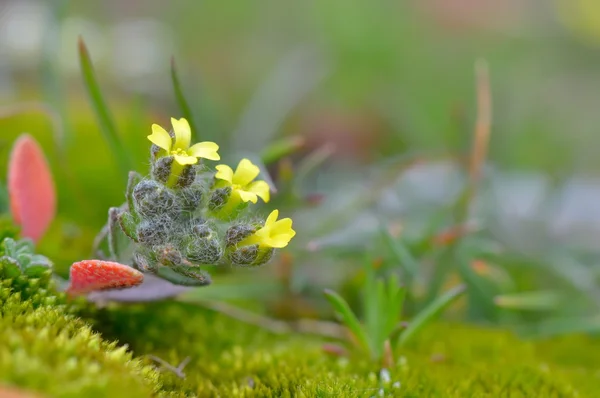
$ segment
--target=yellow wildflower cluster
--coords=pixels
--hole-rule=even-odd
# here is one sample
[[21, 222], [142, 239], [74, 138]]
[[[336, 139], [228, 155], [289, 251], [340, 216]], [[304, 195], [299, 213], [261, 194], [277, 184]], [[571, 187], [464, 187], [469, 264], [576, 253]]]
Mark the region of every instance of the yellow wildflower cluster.
[[[178, 119], [172, 118], [171, 122], [173, 130], [174, 138], [163, 128], [156, 124], [152, 124], [152, 134], [148, 136], [149, 140], [163, 151], [162, 156], [173, 156], [174, 162], [181, 167], [196, 164], [200, 158], [211, 160], [221, 160], [218, 152], [219, 146], [213, 142], [201, 142], [190, 146], [191, 140], [191, 127], [185, 118]], [[231, 193], [228, 201], [243, 203], [250, 202], [255, 204], [260, 197], [266, 204], [270, 199], [269, 185], [263, 180], [255, 181], [260, 172], [260, 168], [247, 159], [242, 159], [234, 171], [229, 165], [221, 164], [216, 166], [215, 183], [215, 188], [231, 188]], [[292, 221], [289, 217], [277, 221], [279, 210], [273, 210], [268, 217], [263, 226], [239, 243], [240, 246], [249, 245], [255, 245], [266, 248], [284, 248], [294, 236], [295, 232], [292, 228]]]

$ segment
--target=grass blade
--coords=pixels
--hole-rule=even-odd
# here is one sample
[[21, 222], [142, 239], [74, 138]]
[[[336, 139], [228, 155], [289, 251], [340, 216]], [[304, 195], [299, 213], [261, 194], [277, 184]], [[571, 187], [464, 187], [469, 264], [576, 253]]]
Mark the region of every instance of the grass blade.
[[395, 259], [404, 270], [409, 277], [413, 279], [417, 276], [419, 265], [417, 261], [410, 252], [408, 248], [399, 240], [395, 240], [387, 229], [381, 223], [381, 232], [384, 242], [388, 247]]
[[338, 294], [332, 290], [326, 289], [324, 292], [325, 296], [343, 322], [350, 330], [357, 340], [361, 347], [367, 352], [369, 352], [369, 342], [364, 330], [356, 316], [352, 311], [347, 302]]
[[398, 340], [398, 345], [401, 346], [405, 344], [413, 337], [424, 327], [438, 316], [452, 303], [465, 292], [465, 285], [459, 285], [440, 296], [420, 312], [417, 315], [409, 324], [402, 334], [400, 336]]
[[269, 165], [278, 161], [283, 158], [296, 152], [303, 147], [305, 143], [305, 139], [300, 136], [291, 136], [279, 140], [272, 143], [261, 152], [260, 157], [265, 165]]
[[195, 123], [193, 115], [190, 107], [187, 101], [183, 92], [178, 74], [174, 57], [171, 57], [171, 78], [175, 96], [177, 102], [179, 106], [181, 112], [184, 117], [189, 121], [191, 127], [192, 133], [192, 142], [200, 142], [199, 131]]
[[110, 148], [116, 157], [119, 168], [120, 167], [122, 176], [126, 176], [130, 168], [130, 160], [117, 132], [116, 127], [109, 110], [105, 102], [96, 78], [92, 62], [87, 48], [81, 36], [78, 42], [78, 49], [80, 64], [84, 82], [93, 108], [100, 124], [102, 133]]
[[561, 295], [557, 292], [553, 291], [534, 291], [530, 292], [524, 292], [509, 294], [498, 295], [494, 299], [495, 304], [499, 307], [512, 310], [529, 311], [549, 311], [557, 309], [560, 306], [562, 299]]
[[588, 333], [595, 334], [600, 333], [600, 316], [581, 317], [569, 317], [552, 319], [544, 321], [528, 326], [523, 326], [517, 329], [518, 333], [525, 338], [545, 338], [568, 334], [573, 334]]

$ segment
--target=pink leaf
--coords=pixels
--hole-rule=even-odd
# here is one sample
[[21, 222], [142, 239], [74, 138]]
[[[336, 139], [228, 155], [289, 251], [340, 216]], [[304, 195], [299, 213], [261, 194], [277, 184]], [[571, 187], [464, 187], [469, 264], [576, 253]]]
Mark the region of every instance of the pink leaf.
[[72, 295], [80, 295], [95, 291], [133, 287], [142, 283], [144, 278], [142, 273], [129, 266], [114, 262], [97, 260], [83, 260], [72, 265], [70, 269], [70, 284], [66, 291]]
[[52, 176], [48, 164], [40, 146], [34, 138], [27, 134], [23, 134], [16, 141], [11, 152], [8, 169], [8, 188], [12, 215], [16, 223], [21, 226], [21, 232], [24, 237], [28, 237], [36, 241], [42, 236], [55, 216], [56, 208], [56, 195]]

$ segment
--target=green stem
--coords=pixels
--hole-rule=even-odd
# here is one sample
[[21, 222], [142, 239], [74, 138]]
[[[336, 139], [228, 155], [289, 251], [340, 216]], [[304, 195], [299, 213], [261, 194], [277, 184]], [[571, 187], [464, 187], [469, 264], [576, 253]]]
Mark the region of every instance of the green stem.
[[171, 188], [172, 188], [177, 184], [179, 177], [183, 170], [185, 166], [178, 163], [177, 161], [173, 160], [173, 162], [171, 166], [171, 170], [169, 178], [166, 185]]

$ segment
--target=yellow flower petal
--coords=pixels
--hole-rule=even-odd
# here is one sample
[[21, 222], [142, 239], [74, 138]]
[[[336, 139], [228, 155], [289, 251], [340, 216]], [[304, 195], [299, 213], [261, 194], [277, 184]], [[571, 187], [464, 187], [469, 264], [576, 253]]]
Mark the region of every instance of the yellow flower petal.
[[168, 152], [170, 152], [172, 144], [172, 139], [168, 132], [160, 126], [156, 124], [152, 124], [152, 134], [147, 137], [152, 143], [163, 149]]
[[266, 245], [273, 248], [282, 248], [288, 245], [288, 244], [293, 236], [293, 235], [289, 236], [285, 235], [277, 235], [279, 236], [272, 237], [269, 239], [265, 241]]
[[278, 217], [279, 213], [277, 209], [276, 209], [272, 211], [265, 222], [264, 227], [267, 227], [276, 222], [276, 221]]
[[253, 203], [256, 203], [257, 201], [257, 196], [255, 193], [242, 190], [239, 189], [235, 191], [239, 194], [239, 195], [243, 202], [247, 202], [249, 201]]
[[173, 129], [175, 136], [175, 143], [173, 147], [174, 150], [179, 149], [186, 150], [189, 148], [191, 139], [191, 129], [188, 121], [184, 118], [179, 119], [171, 118]]
[[243, 186], [246, 186], [256, 178], [260, 172], [259, 167], [253, 164], [250, 160], [246, 159], [242, 159], [239, 163], [234, 174], [233, 183]]
[[257, 181], [248, 185], [246, 190], [250, 192], [252, 192], [262, 199], [265, 203], [269, 202], [270, 198], [270, 188], [268, 184], [264, 181]]
[[275, 222], [275, 223], [271, 225], [271, 235], [290, 234], [294, 235], [295, 233], [292, 228], [292, 220], [289, 218], [285, 218]]
[[215, 174], [215, 178], [226, 181], [232, 184], [233, 174], [233, 170], [227, 165], [223, 164], [215, 166], [217, 173]]
[[179, 155], [173, 155], [175, 161], [181, 165], [190, 165], [195, 164], [199, 161], [198, 160], [197, 158], [193, 156]]
[[187, 151], [189, 155], [194, 156], [200, 158], [205, 158], [211, 160], [220, 160], [220, 157], [217, 151], [218, 151], [219, 147], [216, 143], [207, 141], [205, 142], [197, 143], [190, 147], [188, 151]]

